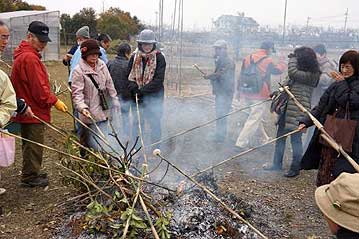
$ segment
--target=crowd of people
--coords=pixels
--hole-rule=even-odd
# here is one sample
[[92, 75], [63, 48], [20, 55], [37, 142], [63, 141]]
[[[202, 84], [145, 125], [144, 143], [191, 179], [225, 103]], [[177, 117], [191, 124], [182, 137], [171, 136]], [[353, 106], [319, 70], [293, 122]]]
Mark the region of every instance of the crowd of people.
[[[324, 125], [339, 121], [343, 125], [351, 125], [351, 127], [339, 129], [335, 138], [355, 161], [359, 162], [359, 79], [359, 53], [353, 50], [345, 52], [340, 59], [338, 72], [336, 64], [328, 59], [324, 45], [320, 44], [312, 48], [304, 46], [296, 49], [288, 57], [288, 65], [283, 57], [276, 64], [271, 55], [276, 49], [272, 42], [264, 41], [258, 50], [244, 58], [238, 81], [235, 77], [235, 64], [228, 54], [228, 43], [222, 39], [213, 44], [215, 55], [215, 71], [211, 74], [205, 74], [204, 78], [210, 80], [215, 97], [216, 117], [221, 119], [216, 121], [216, 132], [214, 139], [221, 144], [227, 137], [227, 121], [225, 115], [230, 112], [233, 98], [237, 97], [242, 105], [249, 108], [248, 117], [235, 143], [239, 150], [247, 149], [270, 140], [264, 128], [263, 121], [269, 109], [268, 100], [271, 96], [271, 75], [281, 75], [288, 69], [288, 75], [281, 84], [288, 87], [295, 97]], [[153, 31], [146, 29], [139, 34], [134, 52], [128, 43], [121, 43], [117, 48], [117, 56], [109, 61], [106, 52], [112, 40], [108, 34], [101, 34], [95, 39], [91, 39], [89, 27], [83, 26], [76, 33], [76, 45], [65, 55], [63, 62], [69, 69], [69, 84], [74, 114], [86, 127], [80, 124], [76, 124], [75, 130], [82, 145], [97, 150], [101, 150], [89, 129], [108, 131], [111, 119], [121, 111], [121, 125], [123, 137], [128, 141], [138, 135], [138, 123], [150, 135], [148, 144], [161, 141], [161, 126], [165, 91], [164, 84], [166, 65], [165, 57], [157, 47], [157, 42]], [[291, 166], [285, 177], [297, 177], [302, 169], [318, 169], [316, 198], [316, 202], [328, 221], [331, 231], [339, 238], [359, 238], [359, 201], [358, 174], [350, 163], [322, 140], [319, 131], [311, 127], [313, 123], [309, 116], [300, 111], [293, 101], [287, 100], [276, 122], [277, 130], [276, 136], [280, 137], [294, 130], [299, 130], [290, 136], [293, 154]], [[0, 127], [4, 128], [10, 119], [12, 123], [9, 131], [19, 130], [21, 137], [38, 143], [44, 143], [44, 124], [36, 118], [46, 122], [51, 122], [50, 109], [54, 107], [64, 113], [68, 112], [68, 106], [51, 91], [47, 69], [41, 60], [41, 53], [50, 40], [48, 26], [42, 22], [36, 21], [30, 23], [26, 37], [14, 51], [14, 60], [10, 78], [0, 70]], [[21, 185], [32, 187], [43, 187], [48, 185], [47, 173], [41, 171], [43, 148], [28, 141], [22, 140], [23, 167], [21, 173]], [[278, 171], [283, 170], [283, 159], [286, 143], [285, 137], [276, 141], [272, 165], [264, 169]], [[0, 20], [0, 51], [4, 50], [10, 36], [8, 27]], [[134, 113], [138, 104], [141, 117], [140, 123]], [[341, 140], [340, 133], [346, 136], [351, 135], [351, 140]], [[303, 145], [302, 138], [305, 128], [309, 128]]]

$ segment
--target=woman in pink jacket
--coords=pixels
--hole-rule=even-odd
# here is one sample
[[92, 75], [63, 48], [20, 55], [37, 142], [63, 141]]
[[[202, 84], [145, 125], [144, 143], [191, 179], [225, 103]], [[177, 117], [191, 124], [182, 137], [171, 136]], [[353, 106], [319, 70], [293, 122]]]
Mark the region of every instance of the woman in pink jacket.
[[[111, 107], [115, 109], [115, 110], [119, 108], [119, 101], [117, 97], [117, 93], [114, 87], [112, 79], [105, 63], [99, 59], [100, 54], [100, 48], [96, 40], [90, 39], [83, 42], [80, 47], [82, 56], [82, 58], [79, 63], [75, 68], [72, 77], [72, 96], [73, 104], [77, 111], [81, 113], [79, 119], [96, 131], [95, 122], [106, 137], [109, 132], [107, 119], [111, 118]], [[84, 145], [98, 150], [98, 146], [90, 132], [83, 127], [79, 130], [80, 142]]]

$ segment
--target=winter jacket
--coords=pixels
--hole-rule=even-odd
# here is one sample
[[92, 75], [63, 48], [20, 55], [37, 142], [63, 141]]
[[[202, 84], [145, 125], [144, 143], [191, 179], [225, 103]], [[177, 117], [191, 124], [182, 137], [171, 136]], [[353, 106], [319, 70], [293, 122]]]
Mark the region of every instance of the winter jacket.
[[[290, 88], [290, 90], [297, 99], [306, 109], [310, 110], [311, 106], [311, 98], [313, 90], [317, 85], [320, 77], [320, 72], [315, 73], [298, 70], [297, 63], [297, 57], [290, 57], [288, 65], [288, 73]], [[298, 126], [300, 116], [301, 118], [304, 115], [295, 104], [293, 100], [288, 100], [285, 116], [285, 128], [288, 130], [295, 130]]]
[[[30, 106], [34, 114], [46, 122], [51, 122], [50, 111], [52, 106], [56, 103], [58, 99], [51, 91], [48, 75], [45, 65], [41, 61], [41, 56], [27, 41], [22, 41], [18, 47], [14, 50], [14, 61], [11, 76], [11, 80], [16, 93], [17, 97], [24, 99], [26, 103]], [[12, 120], [19, 123], [38, 123], [40, 122], [33, 118], [27, 118], [19, 114]]]
[[208, 75], [208, 77], [211, 81], [213, 93], [215, 95], [220, 95], [227, 96], [232, 99], [234, 93], [235, 85], [235, 64], [228, 56], [224, 56], [222, 57], [217, 57], [215, 61], [215, 72], [212, 74]]
[[[166, 65], [166, 61], [164, 56], [160, 51], [156, 56], [156, 69], [152, 81], [145, 85], [141, 88], [139, 90], [140, 95], [145, 96], [150, 96], [155, 97], [164, 98], [164, 87], [163, 83], [165, 78]], [[128, 80], [129, 88], [132, 93], [134, 89], [138, 89], [138, 86], [136, 82]], [[128, 70], [127, 79], [131, 71], [134, 60], [135, 55], [133, 54], [130, 59], [128, 67]], [[146, 64], [146, 59], [142, 58], [143, 66], [143, 71], [145, 70]]]
[[335, 80], [333, 79], [329, 76], [330, 72], [335, 71], [337, 67], [336, 63], [332, 61], [326, 57], [323, 57], [318, 59], [319, 64], [321, 72], [320, 79], [318, 84], [316, 88], [315, 87], [312, 94], [311, 105], [313, 106], [317, 105], [319, 102], [320, 97], [322, 96], [325, 91]]
[[6, 74], [1, 70], [0, 71], [0, 127], [2, 128], [10, 119], [12, 115], [17, 108], [15, 91], [14, 90], [10, 80]]
[[127, 76], [128, 72], [128, 68], [129, 60], [125, 59], [127, 58], [123, 56], [116, 56], [114, 60], [110, 60], [107, 64], [107, 66], [111, 75], [115, 87], [118, 95], [120, 97], [124, 100], [126, 100], [130, 99], [130, 92], [128, 87], [129, 83]]
[[[72, 75], [75, 68], [79, 63], [82, 58], [81, 50], [81, 46], [79, 45], [76, 50], [71, 59], [70, 64], [71, 67], [69, 77], [69, 81], [67, 81], [71, 84], [73, 76]], [[105, 50], [101, 47], [100, 49], [101, 55], [100, 54], [100, 59], [106, 62], [108, 61], [107, 58], [107, 54], [103, 55], [102, 52], [103, 51]], [[102, 48], [102, 51], [101, 50]]]
[[105, 65], [106, 64], [108, 63], [108, 59], [106, 51], [103, 47], [100, 47], [101, 56], [100, 57], [101, 60], [104, 61]]
[[354, 232], [347, 229], [341, 227], [338, 231], [336, 235], [336, 239], [359, 239], [359, 233]]
[[[327, 114], [332, 115], [337, 110], [336, 118], [345, 118], [346, 106], [349, 102], [349, 119], [355, 120], [359, 121], [359, 80], [357, 76], [345, 80], [335, 82], [328, 88], [320, 99], [319, 104], [312, 109], [311, 112], [315, 118], [317, 118], [323, 125]], [[318, 168], [321, 155], [320, 155], [322, 146], [319, 142], [319, 132], [316, 130], [306, 151], [302, 159], [302, 169], [314, 169]], [[351, 173], [356, 172], [343, 156], [339, 156], [336, 160], [334, 167], [333, 174], [336, 178], [341, 172], [346, 172]], [[355, 131], [355, 133], [352, 148], [352, 153], [348, 153], [358, 164], [359, 160], [359, 122]], [[300, 123], [304, 123], [308, 127], [312, 126], [313, 123], [308, 116], [305, 116], [300, 119]]]
[[[287, 66], [284, 62], [279, 62], [278, 64], [274, 64], [273, 59], [267, 54], [266, 50], [260, 49], [258, 51], [252, 54], [247, 56], [244, 60], [245, 67], [247, 67], [250, 63], [250, 61], [251, 55], [254, 62], [255, 63], [261, 60], [257, 66], [262, 75], [264, 83], [261, 91], [260, 92], [256, 94], [240, 93], [240, 96], [247, 99], [260, 100], [264, 99], [268, 99], [271, 91], [270, 88], [271, 79], [271, 75], [278, 75], [282, 74], [285, 70]], [[237, 91], [240, 92], [239, 85], [241, 84], [237, 83], [237, 84]]]
[[[115, 89], [109, 72], [106, 65], [103, 61], [99, 59], [96, 66], [96, 70], [93, 70], [82, 58], [79, 63], [75, 68], [73, 72], [72, 82], [71, 86], [72, 92], [72, 97], [73, 103], [76, 109], [80, 112], [84, 109], [88, 109], [94, 118], [96, 122], [104, 121], [109, 117], [110, 111], [108, 110], [104, 111], [101, 106], [100, 101], [99, 93], [95, 86], [88, 75], [92, 75], [94, 79], [97, 83], [100, 89], [105, 92], [108, 100], [108, 104], [110, 104], [109, 99], [111, 100], [113, 105], [117, 106], [119, 104], [118, 102], [117, 93]], [[83, 122], [89, 124], [93, 122], [86, 117], [80, 114], [80, 118]]]

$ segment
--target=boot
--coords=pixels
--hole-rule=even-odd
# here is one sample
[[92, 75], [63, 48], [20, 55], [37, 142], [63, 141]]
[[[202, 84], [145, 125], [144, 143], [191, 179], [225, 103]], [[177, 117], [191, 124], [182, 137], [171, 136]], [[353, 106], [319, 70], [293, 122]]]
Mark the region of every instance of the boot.
[[286, 174], [285, 172], [284, 177], [290, 178], [298, 176], [300, 173], [300, 171], [298, 170], [290, 169]]
[[21, 186], [28, 187], [47, 187], [49, 182], [47, 177], [44, 177], [39, 176], [29, 179], [21, 180]]

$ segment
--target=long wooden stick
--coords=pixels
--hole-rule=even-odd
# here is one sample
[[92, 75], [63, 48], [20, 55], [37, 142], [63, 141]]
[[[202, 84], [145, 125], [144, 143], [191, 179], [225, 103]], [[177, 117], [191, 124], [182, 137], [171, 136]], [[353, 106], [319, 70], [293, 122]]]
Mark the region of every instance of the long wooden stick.
[[1, 131], [1, 133], [11, 136], [20, 140], [23, 140], [31, 143], [49, 150], [60, 154], [71, 158], [77, 160], [81, 161], [85, 163], [94, 165], [106, 170], [110, 170], [121, 175], [125, 175], [133, 179], [138, 180], [142, 182], [162, 188], [168, 191], [175, 192], [175, 190], [168, 188], [146, 180], [139, 177], [137, 177], [131, 174], [121, 172], [115, 169], [106, 167], [102, 165], [82, 158], [68, 153], [62, 151], [51, 147], [22, 137], [5, 131]]
[[197, 129], [204, 127], [211, 124], [212, 123], [227, 117], [234, 114], [238, 113], [244, 110], [249, 109], [255, 106], [263, 104], [266, 102], [271, 101], [271, 99], [267, 99], [253, 104], [251, 105], [240, 108], [239, 109], [228, 113], [222, 116], [208, 121], [204, 123], [191, 128], [183, 131], [176, 134], [160, 140], [148, 146], [154, 146], [164, 142], [166, 142], [173, 139], [185, 134], [186, 134]]
[[244, 223], [249, 227], [263, 239], [267, 239], [267, 237], [263, 234], [256, 228], [231, 208], [228, 206], [219, 198], [206, 187], [205, 186], [201, 184], [192, 177], [188, 175], [183, 171], [175, 165], [165, 158], [159, 153], [155, 154], [160, 158], [165, 161], [180, 173], [200, 188], [208, 194], [216, 201], [226, 210], [230, 213], [235, 217]]
[[289, 89], [289, 87], [287, 86], [282, 86], [284, 90], [288, 95], [290, 99], [292, 99], [299, 109], [304, 113], [308, 115], [313, 122], [314, 124], [322, 134], [323, 139], [327, 142], [338, 152], [344, 156], [357, 172], [359, 172], [359, 166], [353, 159], [350, 155], [349, 156], [342, 147], [342, 146], [337, 143], [328, 133], [324, 128], [324, 127], [320, 122], [320, 121], [313, 116], [296, 98]]
[[[160, 239], [156, 230], [152, 222], [146, 206], [140, 194], [141, 193], [142, 181], [139, 181], [136, 191], [136, 193], [132, 206], [133, 210], [139, 198], [140, 202], [140, 203], [145, 213], [151, 227], [151, 229], [152, 233], [155, 238], [156, 239]], [[147, 164], [147, 160], [144, 142], [142, 135], [141, 119], [140, 115], [138, 99], [138, 95], [136, 93], [136, 109], [137, 113], [138, 121], [139, 134], [142, 146], [142, 149], [144, 157], [143, 169], [142, 171], [141, 178], [143, 179], [144, 177], [147, 173], [147, 169], [148, 165]], [[129, 224], [130, 224], [131, 216], [129, 216], [126, 222], [125, 227], [123, 231], [122, 239], [125, 239], [128, 232]]]
[[293, 134], [300, 132], [300, 130], [298, 129], [296, 129], [279, 137], [272, 139], [265, 143], [256, 147], [251, 148], [229, 158], [217, 164], [206, 168], [198, 172], [191, 176], [192, 177], [196, 177], [201, 174], [205, 172], [220, 166], [226, 163], [244, 155], [263, 147], [277, 141], [278, 140], [285, 138]]
[[201, 70], [197, 64], [194, 64], [193, 67], [199, 71], [204, 77], [206, 74], [205, 72]]
[[141, 123], [141, 117], [139, 107], [139, 101], [137, 93], [135, 97], [136, 101], [136, 109], [138, 125], [140, 141], [141, 141], [142, 150], [144, 158], [144, 162], [147, 166], [147, 160], [145, 144], [144, 144], [142, 128]]

